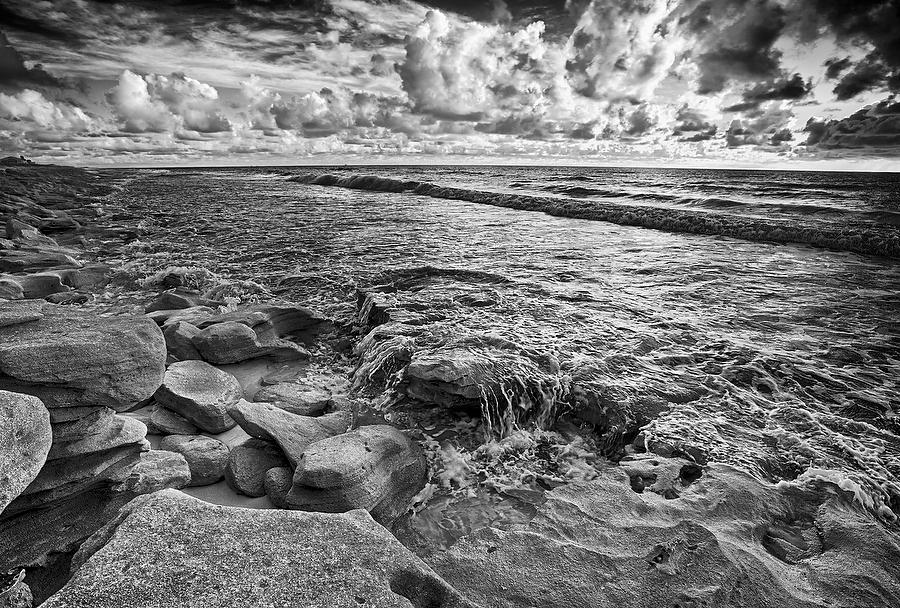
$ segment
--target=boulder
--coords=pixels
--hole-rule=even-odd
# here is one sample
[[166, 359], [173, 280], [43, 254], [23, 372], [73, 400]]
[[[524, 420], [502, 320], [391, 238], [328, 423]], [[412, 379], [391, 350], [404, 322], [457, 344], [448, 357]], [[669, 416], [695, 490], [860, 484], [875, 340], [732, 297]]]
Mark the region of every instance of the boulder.
[[181, 606], [187, 597], [192, 608], [235, 606], [258, 608], [277, 606], [355, 608], [362, 605], [383, 608], [435, 607], [448, 608], [473, 607], [364, 511], [336, 514], [306, 513], [296, 511], [243, 509], [209, 504], [175, 491], [167, 490], [136, 499], [127, 505], [117, 518], [85, 542], [73, 560], [74, 577], [44, 604], [44, 608], [120, 608], [124, 603], [150, 607]]
[[160, 326], [164, 326], [175, 323], [179, 321], [185, 321], [193, 325], [195, 325], [215, 315], [215, 311], [212, 308], [204, 306], [197, 306], [185, 309], [165, 310], [154, 311], [145, 315]]
[[42, 399], [48, 409], [84, 406], [104, 406], [123, 411], [153, 394], [164, 378], [165, 344], [161, 331], [149, 320], [139, 317], [99, 317], [93, 313], [62, 307], [36, 300], [24, 300], [15, 302], [0, 302], [0, 387], [32, 394]]
[[71, 306], [84, 304], [88, 302], [92, 299], [91, 295], [86, 293], [73, 291], [68, 291], [51, 294], [45, 297], [47, 301], [54, 304]]
[[242, 400], [228, 409], [229, 413], [245, 432], [253, 437], [277, 443], [284, 453], [292, 467], [296, 467], [305, 449], [312, 443], [347, 431], [351, 422], [351, 415], [345, 411], [314, 418], [290, 413], [269, 404], [261, 403], [252, 403]]
[[164, 407], [158, 406], [154, 406], [151, 411], [149, 417], [151, 425], [155, 432], [166, 435], [197, 435], [198, 431], [197, 427], [184, 417]]
[[191, 478], [190, 486], [200, 486], [212, 484], [222, 479], [229, 460], [229, 451], [227, 446], [217, 439], [200, 435], [170, 435], [163, 438], [160, 443], [160, 449], [181, 454], [187, 462], [190, 470]]
[[193, 342], [194, 339], [201, 331], [193, 325], [185, 321], [176, 321], [168, 325], [164, 326], [163, 333], [166, 343], [167, 350], [169, 358], [175, 361], [198, 360], [202, 358]]
[[223, 305], [224, 303], [207, 299], [203, 297], [196, 291], [180, 287], [160, 293], [144, 310], [148, 313], [164, 310], [172, 310], [185, 309], [200, 306], [205, 306], [210, 307]]
[[289, 412], [306, 416], [316, 416], [325, 411], [332, 401], [332, 395], [330, 391], [322, 387], [292, 382], [281, 382], [276, 384], [262, 387], [254, 396], [253, 401], [258, 402], [265, 402], [270, 403], [281, 409]]
[[275, 339], [265, 344], [262, 343], [253, 329], [239, 322], [228, 321], [208, 326], [193, 338], [193, 343], [204, 360], [216, 364], [229, 364], [266, 356], [271, 356], [282, 359], [297, 358], [308, 356], [305, 350], [287, 340]]
[[59, 275], [51, 272], [50, 272], [23, 275], [6, 275], [2, 276], [3, 279], [15, 281], [22, 287], [24, 298], [29, 299], [35, 299], [44, 298], [52, 294], [69, 291], [70, 287], [63, 284]]
[[228, 462], [225, 471], [225, 477], [230, 487], [240, 494], [253, 497], [260, 497], [266, 495], [265, 482], [266, 471], [275, 467], [286, 467], [288, 463], [281, 449], [273, 443], [258, 439], [252, 438], [233, 448], [228, 457]]
[[[448, 582], [475, 601], [497, 608], [523, 608], [537, 605], [549, 608], [601, 607], [718, 606], [726, 607], [785, 606], [808, 608], [824, 606], [900, 606], [900, 563], [894, 558], [900, 549], [896, 536], [853, 501], [853, 495], [827, 482], [767, 484], [729, 466], [715, 465], [702, 469], [684, 460], [675, 466], [656, 456], [642, 466], [610, 467], [595, 481], [570, 483], [545, 494], [547, 499], [530, 523], [504, 530], [487, 527], [465, 536], [443, 553], [435, 554], [429, 562]], [[646, 484], [635, 484], [633, 476], [639, 473]]]
[[72, 440], [61, 440], [54, 435], [53, 444], [47, 457], [48, 461], [72, 458], [99, 452], [104, 452], [131, 444], [139, 444], [143, 442], [147, 432], [146, 426], [135, 418], [115, 415], [101, 420], [84, 434], [79, 436], [75, 436]]
[[33, 597], [29, 587], [24, 581], [25, 573], [24, 569], [19, 571], [4, 574], [0, 574], [0, 608], [32, 608], [33, 604]]
[[41, 252], [18, 250], [4, 252], [0, 259], [0, 272], [35, 272], [60, 267], [80, 267], [82, 264], [66, 253], [49, 251]]
[[280, 338], [299, 338], [305, 342], [311, 340], [311, 333], [321, 328], [326, 322], [323, 318], [306, 308], [298, 307], [267, 305], [254, 305], [242, 309], [221, 314], [201, 322], [198, 326], [202, 329], [215, 324], [230, 322], [236, 322], [247, 326], [252, 329], [261, 343], [268, 344]]
[[34, 480], [43, 466], [51, 446], [52, 434], [49, 413], [40, 400], [32, 396], [4, 391], [0, 390], [0, 513]]
[[11, 278], [0, 278], [0, 299], [15, 300], [19, 300], [24, 298], [24, 291], [22, 287], [18, 282]]
[[[117, 426], [121, 429], [121, 420], [116, 420], [116, 412], [110, 408], [102, 407], [84, 408], [84, 414], [78, 417], [63, 421], [53, 421], [53, 444], [58, 445], [81, 440], [91, 436], [107, 433], [109, 428]], [[67, 411], [71, 411], [82, 408], [67, 408]]]
[[363, 426], [355, 430], [318, 441], [307, 447], [296, 467], [292, 487], [285, 500], [291, 508], [330, 512], [343, 512], [359, 508], [367, 509], [379, 523], [389, 524], [408, 509], [412, 498], [425, 486], [427, 465], [421, 448], [397, 429], [388, 425]]
[[173, 363], [166, 371], [163, 382], [155, 394], [155, 400], [161, 405], [181, 415], [201, 429], [210, 433], [220, 433], [235, 427], [235, 421], [229, 416], [228, 409], [242, 397], [242, 389], [235, 377], [204, 362], [193, 360]]
[[289, 509], [290, 507], [287, 501], [287, 495], [290, 490], [293, 483], [293, 470], [288, 467], [275, 467], [266, 471], [264, 482], [265, 492], [275, 507], [282, 509]]

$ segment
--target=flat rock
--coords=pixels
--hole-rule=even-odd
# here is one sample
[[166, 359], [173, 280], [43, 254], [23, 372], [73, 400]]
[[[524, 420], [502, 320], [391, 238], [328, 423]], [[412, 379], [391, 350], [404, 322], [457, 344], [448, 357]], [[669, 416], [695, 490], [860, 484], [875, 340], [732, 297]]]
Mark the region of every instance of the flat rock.
[[54, 252], [38, 252], [19, 250], [5, 251], [0, 257], [0, 272], [34, 272], [59, 267], [78, 267], [82, 264], [66, 253]]
[[283, 359], [309, 356], [305, 350], [287, 340], [275, 339], [264, 345], [252, 328], [239, 322], [228, 321], [211, 325], [203, 329], [191, 340], [204, 360], [216, 364], [229, 364], [266, 356], [272, 356]]
[[256, 510], [212, 505], [168, 489], [130, 502], [116, 519], [84, 543], [73, 561], [74, 577], [42, 606], [46, 608], [95, 608], [133, 606], [160, 608], [183, 605], [188, 597], [192, 608], [239, 606], [247, 608], [296, 607], [358, 608], [362, 605], [383, 608], [437, 607], [446, 608], [474, 607], [362, 510], [339, 515], [278, 510]]
[[252, 438], [233, 448], [229, 455], [225, 475], [226, 480], [231, 488], [241, 494], [252, 497], [260, 497], [266, 495], [265, 482], [265, 475], [269, 469], [277, 467], [286, 467], [288, 463], [282, 451], [276, 444], [258, 439]]
[[[429, 562], [445, 579], [476, 602], [499, 608], [543, 606], [548, 608], [603, 607], [715, 606], [730, 607], [785, 606], [808, 608], [815, 606], [900, 606], [900, 544], [887, 528], [851, 500], [853, 496], [826, 482], [773, 485], [757, 481], [745, 473], [720, 464], [701, 469], [683, 460], [675, 472], [691, 466], [688, 474], [671, 475], [672, 467], [660, 457], [642, 466], [611, 467], [595, 481], [570, 483], [546, 494], [547, 500], [530, 523], [507, 530], [484, 528], [459, 540], [448, 551], [435, 555]], [[636, 473], [646, 480], [654, 483], [633, 484]]]
[[149, 313], [164, 310], [174, 310], [185, 309], [200, 306], [210, 307], [223, 305], [224, 303], [207, 299], [201, 296], [199, 292], [181, 287], [165, 291], [161, 293], [145, 308], [145, 312]]
[[49, 413], [40, 400], [33, 396], [9, 392], [0, 390], [0, 513], [33, 481], [44, 464], [51, 445], [52, 434]]
[[23, 293], [23, 297], [27, 299], [33, 299], [44, 298], [52, 294], [69, 291], [71, 288], [63, 283], [59, 275], [51, 272], [40, 273], [21, 275], [5, 275], [0, 278], [17, 282], [22, 287]]
[[139, 444], [144, 441], [147, 431], [146, 426], [136, 418], [115, 415], [105, 419], [101, 418], [95, 426], [87, 430], [85, 434], [66, 441], [55, 437], [47, 459], [51, 461], [85, 455], [97, 452], [103, 452], [131, 444]]
[[235, 422], [228, 413], [228, 408], [235, 404], [242, 396], [242, 389], [235, 377], [202, 361], [184, 361], [174, 363], [166, 370], [163, 382], [155, 394], [156, 401], [161, 405], [181, 415], [203, 430], [210, 433], [221, 433], [235, 427]]
[[270, 403], [281, 409], [289, 412], [306, 416], [316, 416], [325, 411], [332, 402], [332, 394], [328, 389], [312, 385], [293, 382], [282, 382], [262, 387], [254, 396], [253, 401], [258, 402], [265, 402]]
[[229, 408], [229, 412], [245, 432], [253, 437], [277, 443], [284, 453], [292, 467], [296, 467], [305, 449], [312, 443], [347, 431], [351, 422], [351, 415], [345, 411], [318, 417], [309, 417], [293, 414], [266, 403], [252, 403], [242, 400]]
[[149, 417], [150, 423], [155, 431], [160, 434], [167, 435], [194, 435], [198, 434], [198, 430], [196, 426], [184, 417], [171, 410], [157, 405], [152, 408]]
[[217, 315], [204, 321], [198, 325], [201, 329], [216, 324], [228, 322], [235, 322], [243, 324], [251, 328], [262, 343], [266, 344], [281, 338], [299, 338], [307, 342], [311, 337], [310, 333], [326, 323], [325, 319], [308, 309], [301, 307], [266, 305], [253, 305], [238, 310]]
[[285, 500], [291, 508], [330, 512], [343, 512], [359, 508], [368, 510], [376, 520], [387, 525], [407, 510], [412, 498], [425, 486], [427, 465], [422, 449], [399, 430], [389, 425], [363, 426], [355, 430], [318, 441], [307, 447], [296, 467], [292, 487]]
[[[82, 416], [65, 421], [53, 421], [53, 443], [57, 444], [78, 441], [89, 436], [105, 433], [107, 429], [117, 424], [115, 411], [110, 408], [100, 407], [98, 408], [87, 408], [87, 412]], [[67, 408], [67, 410], [74, 410], [79, 408]]]
[[165, 359], [165, 344], [161, 331], [150, 321], [141, 317], [99, 317], [95, 314], [63, 307], [36, 300], [24, 300], [16, 302], [0, 302], [0, 387], [39, 396], [49, 409], [76, 406], [104, 406], [123, 411], [152, 395], [163, 379]]
[[293, 470], [288, 467], [275, 467], [268, 470], [265, 474], [264, 485], [266, 494], [274, 505], [278, 508], [285, 509], [291, 508], [287, 501], [287, 496], [293, 484]]
[[170, 435], [163, 438], [160, 443], [160, 449], [181, 454], [186, 460], [190, 470], [191, 478], [190, 486], [200, 486], [212, 484], [222, 479], [229, 460], [229, 451], [227, 446], [217, 439], [200, 435]]
[[168, 325], [180, 321], [184, 321], [196, 325], [212, 317], [216, 314], [212, 308], [205, 306], [196, 306], [185, 309], [160, 310], [147, 313], [147, 317], [151, 319], [160, 326]]

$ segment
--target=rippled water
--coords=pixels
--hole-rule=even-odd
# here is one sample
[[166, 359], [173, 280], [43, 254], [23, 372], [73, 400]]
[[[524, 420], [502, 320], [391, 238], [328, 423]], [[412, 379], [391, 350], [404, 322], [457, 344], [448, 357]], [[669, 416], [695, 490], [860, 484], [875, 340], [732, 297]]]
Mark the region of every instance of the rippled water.
[[[255, 281], [265, 289], [350, 321], [356, 309], [356, 289], [379, 285], [403, 319], [381, 327], [377, 345], [361, 349], [366, 374], [385, 363], [384, 375], [371, 374], [371, 390], [400, 387], [406, 363], [458, 358], [469, 361], [487, 386], [484, 396], [511, 433], [533, 427], [540, 414], [576, 411], [597, 425], [595, 433], [516, 436], [525, 444], [477, 454], [460, 447], [458, 478], [474, 472], [479, 458], [493, 466], [532, 456], [532, 481], [546, 488], [583, 472], [592, 452], [614, 456], [631, 443], [696, 459], [733, 463], [773, 482], [825, 476], [856, 492], [861, 505], [888, 519], [900, 511], [900, 392], [900, 266], [895, 259], [796, 245], [654, 230], [410, 193], [352, 190], [293, 182], [287, 178], [309, 170], [272, 171], [236, 170], [108, 172], [125, 187], [113, 203], [143, 218], [141, 242], [126, 252], [135, 273], [145, 275], [170, 265], [201, 265], [226, 278]], [[705, 212], [825, 223], [833, 229], [893, 230], [898, 212], [898, 177], [772, 173], [480, 168], [381, 168], [384, 176], [480, 190], [562, 193], [573, 187], [629, 193], [631, 205], [661, 194], [656, 206], [708, 208]], [[420, 517], [441, 520], [450, 537], [463, 509], [447, 515], [446, 496]], [[444, 444], [445, 487], [460, 490], [468, 483], [456, 478]], [[524, 482], [520, 503], [525, 513], [535, 501], [534, 486]], [[460, 438], [479, 420], [459, 414]], [[390, 365], [379, 359], [381, 347], [396, 355]], [[502, 517], [483, 501], [484, 519]]]

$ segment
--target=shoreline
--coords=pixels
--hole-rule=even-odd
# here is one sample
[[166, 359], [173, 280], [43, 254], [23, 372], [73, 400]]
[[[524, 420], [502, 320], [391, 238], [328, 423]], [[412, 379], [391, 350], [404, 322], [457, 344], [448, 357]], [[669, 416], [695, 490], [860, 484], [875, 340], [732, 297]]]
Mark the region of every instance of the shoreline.
[[[353, 327], [342, 327], [299, 305], [278, 300], [236, 305], [215, 292], [195, 290], [192, 274], [174, 268], [141, 285], [115, 285], [136, 300], [122, 306], [104, 280], [122, 281], [115, 268], [91, 263], [92, 254], [115, 259], [138, 231], [111, 224], [134, 222], [136, 217], [105, 218], [94, 194], [83, 194], [93, 178], [71, 169], [13, 165], [12, 173], [31, 174], [34, 188], [4, 202], [5, 216], [28, 214], [60, 239], [52, 244], [39, 226], [15, 224], [0, 259], [17, 261], [5, 293], [23, 297], [0, 301], [0, 332], [17, 330], [22, 350], [53, 319], [73, 324], [112, 342], [141, 333], [143, 360], [124, 368], [103, 367], [110, 386], [98, 388], [76, 375], [50, 390], [37, 374], [15, 376], [0, 352], [0, 387], [34, 393], [47, 404], [54, 435], [47, 454], [99, 458], [104, 467], [114, 451], [119, 465], [101, 484], [43, 483], [40, 497], [25, 488], [13, 510], [0, 512], [0, 533], [23, 533], [26, 523], [52, 529], [48, 511], [76, 518], [88, 503], [99, 511], [64, 547], [42, 545], [47, 551], [22, 564], [41, 599], [60, 588], [69, 574], [67, 557], [75, 556], [75, 577], [47, 606], [77, 606], [91, 585], [100, 583], [108, 606], [118, 586], [135, 594], [154, 587], [154, 576], [109, 577], [104, 568], [109, 555], [135, 556], [135, 548], [183, 534], [160, 518], [167, 510], [232, 537], [224, 522], [253, 529], [252, 513], [216, 508], [179, 497], [172, 490], [203, 475], [232, 477], [186, 491], [228, 501], [227, 484], [252, 486], [278, 508], [264, 518], [284, 518], [280, 525], [338, 526], [334, 546], [356, 546], [356, 556], [339, 552], [326, 558], [328, 568], [345, 568], [352, 558], [376, 559], [380, 547], [390, 547], [388, 562], [416, 584], [376, 574], [366, 589], [419, 604], [434, 595], [442, 606], [520, 606], [518, 597], [544, 597], [548, 607], [594, 600], [640, 606], [686, 598], [723, 605], [766, 604], [820, 605], [826, 599], [845, 606], [862, 596], [874, 603], [900, 598], [898, 565], [889, 563], [898, 538], [895, 523], [880, 522], [854, 504], [852, 493], [825, 479], [809, 479], [800, 484], [768, 484], [728, 467], [645, 443], [643, 452], [628, 449], [615, 463], [597, 457], [589, 476], [544, 488], [526, 516], [505, 527], [466, 531], [449, 547], [415, 556], [383, 530], [408, 523], [404, 515], [412, 502], [423, 508], [435, 494], [434, 475], [443, 474], [452, 488], [452, 469], [429, 462], [448, 455], [412, 423], [399, 433], [377, 405], [381, 394], [361, 394], [351, 382], [363, 369], [380, 332], [404, 321], [378, 290], [361, 291]], [[420, 364], [411, 407], [396, 418], [417, 423], [433, 410], [437, 426], [461, 405], [472, 422], [482, 418], [477, 393], [464, 393], [462, 403], [454, 380]], [[244, 556], [249, 566], [264, 558], [275, 563], [280, 576], [254, 571], [253, 580], [279, 583], [251, 598], [247, 605], [259, 605], [291, 590], [285, 574], [298, 567], [295, 556], [252, 534], [248, 539], [258, 554]], [[548, 462], [562, 462], [564, 451], [544, 435], [512, 433], [481, 450], [488, 467], [553, 448]], [[197, 543], [197, 559], [211, 567], [234, 552], [233, 540]], [[202, 584], [165, 588], [163, 594], [189, 593], [201, 605], [213, 605], [227, 594]], [[360, 601], [358, 582], [338, 575], [334, 605]], [[194, 448], [172, 443], [177, 452], [156, 449], [162, 435], [203, 437]], [[297, 598], [315, 599], [315, 575], [310, 574]], [[555, 430], [563, 440], [579, 445], [581, 428]], [[155, 577], [178, 568], [192, 567], [175, 559], [158, 567]], [[326, 551], [331, 537], [320, 535], [303, 541]], [[596, 428], [608, 430], [612, 423], [607, 412]], [[51, 361], [43, 350], [33, 355], [39, 364]], [[378, 539], [369, 544], [352, 544], [367, 534]], [[494, 403], [502, 418], [513, 406]], [[155, 535], [147, 536], [146, 522], [156, 522]], [[173, 559], [163, 545], [156, 558]], [[188, 388], [203, 377], [203, 390]], [[827, 538], [843, 533], [840, 546]], [[862, 592], [851, 579], [866, 581]], [[497, 598], [500, 586], [512, 591]], [[136, 375], [147, 381], [133, 387]]]

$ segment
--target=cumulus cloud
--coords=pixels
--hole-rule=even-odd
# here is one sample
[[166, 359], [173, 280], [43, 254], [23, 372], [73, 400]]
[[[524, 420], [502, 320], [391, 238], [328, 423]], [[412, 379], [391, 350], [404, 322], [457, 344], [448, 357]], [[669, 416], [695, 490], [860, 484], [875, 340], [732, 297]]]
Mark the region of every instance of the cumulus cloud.
[[46, 99], [41, 92], [29, 89], [25, 89], [13, 95], [0, 93], [0, 117], [10, 120], [31, 123], [32, 128], [37, 127], [48, 129], [70, 131], [84, 131], [93, 128], [94, 122], [82, 109], [67, 103], [59, 103]]
[[853, 150], [895, 155], [900, 154], [900, 103], [892, 96], [880, 102], [866, 107], [843, 119], [830, 121], [810, 119], [804, 130], [808, 135], [806, 145], [812, 148], [827, 150]]
[[734, 119], [725, 134], [727, 147], [738, 147], [750, 145], [775, 145], [788, 141], [792, 138], [791, 132], [789, 127], [794, 117], [792, 109], [783, 101], [770, 101], [753, 110], [747, 112], [742, 118]]
[[121, 121], [123, 130], [130, 133], [163, 132], [182, 128], [202, 133], [216, 133], [230, 130], [231, 124], [221, 112], [217, 89], [209, 85], [177, 73], [169, 76], [150, 74], [142, 76], [125, 69], [120, 76], [117, 86], [110, 90], [107, 97]]

